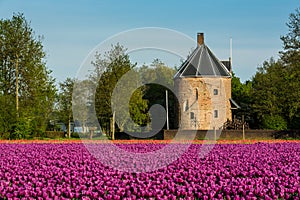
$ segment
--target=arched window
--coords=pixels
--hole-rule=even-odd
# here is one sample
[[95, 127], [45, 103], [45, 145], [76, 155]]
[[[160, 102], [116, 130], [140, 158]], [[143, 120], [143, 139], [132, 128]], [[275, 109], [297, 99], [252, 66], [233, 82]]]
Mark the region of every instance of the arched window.
[[184, 100], [183, 107], [183, 111], [187, 111], [189, 107], [188, 102], [188, 100], [186, 100], [185, 102]]
[[185, 111], [188, 111], [189, 107], [189, 103], [187, 99], [186, 104]]

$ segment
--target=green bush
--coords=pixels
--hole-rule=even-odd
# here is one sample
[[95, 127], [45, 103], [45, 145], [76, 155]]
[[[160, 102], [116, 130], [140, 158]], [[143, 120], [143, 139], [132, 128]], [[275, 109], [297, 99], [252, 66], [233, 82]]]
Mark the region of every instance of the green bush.
[[30, 125], [31, 120], [27, 118], [20, 118], [16, 123], [13, 128], [13, 130], [10, 135], [10, 138], [13, 139], [23, 139], [27, 136], [29, 136], [32, 132], [32, 128], [31, 123]]
[[51, 139], [58, 138], [64, 138], [65, 137], [65, 133], [62, 131], [46, 131], [45, 133], [45, 137], [48, 138], [53, 138]]
[[263, 127], [264, 129], [279, 130], [286, 130], [287, 128], [287, 123], [285, 119], [281, 116], [277, 115], [272, 116], [270, 115], [266, 115], [265, 117], [264, 115], [263, 122]]
[[75, 132], [72, 132], [71, 135], [72, 138], [80, 138], [79, 133]]
[[6, 133], [1, 133], [0, 136], [1, 139], [8, 140], [10, 137], [10, 133], [8, 132], [4, 132]]

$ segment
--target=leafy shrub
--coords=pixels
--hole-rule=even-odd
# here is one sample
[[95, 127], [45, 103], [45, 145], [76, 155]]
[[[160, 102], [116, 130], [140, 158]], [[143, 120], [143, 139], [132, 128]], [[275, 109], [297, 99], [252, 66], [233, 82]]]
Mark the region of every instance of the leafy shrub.
[[75, 132], [72, 132], [71, 135], [72, 138], [80, 138], [79, 133]]
[[5, 132], [0, 134], [0, 138], [6, 140], [10, 138], [10, 133], [9, 132]]
[[65, 137], [65, 133], [62, 131], [46, 131], [45, 133], [45, 137], [50, 138], [61, 138]]
[[19, 118], [15, 125], [13, 126], [13, 130], [11, 134], [10, 133], [10, 138], [13, 139], [22, 139], [28, 136], [32, 133], [32, 128], [31, 123], [30, 125], [31, 120], [27, 118]]
[[287, 128], [287, 124], [286, 120], [282, 117], [278, 115], [273, 115], [275, 116], [269, 115], [265, 116], [264, 115], [263, 122], [263, 127], [264, 129], [281, 130], [286, 130]]

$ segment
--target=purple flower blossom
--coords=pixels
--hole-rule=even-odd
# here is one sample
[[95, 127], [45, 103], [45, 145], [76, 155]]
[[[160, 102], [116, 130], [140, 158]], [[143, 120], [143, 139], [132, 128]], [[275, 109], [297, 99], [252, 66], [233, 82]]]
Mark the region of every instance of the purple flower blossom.
[[[183, 156], [171, 164], [153, 172], [145, 173], [133, 173], [116, 171], [104, 165], [90, 154], [82, 144], [0, 144], [0, 198], [9, 198], [22, 199], [23, 197], [37, 199], [148, 199], [220, 199], [225, 198], [238, 199], [263, 198], [268, 199], [285, 198], [298, 199], [300, 194], [300, 143], [280, 143], [268, 144], [260, 143], [258, 144], [221, 144], [215, 145], [212, 151], [205, 157], [199, 157], [201, 144], [192, 144]], [[119, 147], [127, 151], [145, 153], [157, 150], [163, 146], [158, 144], [118, 144]], [[117, 160], [123, 158], [113, 154], [117, 158], [113, 164], [118, 165]], [[105, 148], [105, 144], [97, 144], [101, 148]], [[171, 144], [175, 145], [185, 145], [183, 144]]]

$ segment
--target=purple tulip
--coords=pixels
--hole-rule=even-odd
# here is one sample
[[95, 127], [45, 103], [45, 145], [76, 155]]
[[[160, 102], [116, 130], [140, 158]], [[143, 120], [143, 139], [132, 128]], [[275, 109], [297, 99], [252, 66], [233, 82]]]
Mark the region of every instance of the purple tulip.
[[[201, 149], [201, 145], [192, 144], [184, 155], [174, 162], [156, 171], [145, 173], [129, 173], [121, 172], [105, 166], [87, 151], [82, 144], [0, 144], [1, 155], [10, 155], [0, 157], [0, 198], [17, 197], [21, 199], [25, 197], [36, 199], [68, 199], [72, 198], [83, 199], [97, 199], [102, 197], [114, 199], [152, 198], [161, 199], [174, 199], [178, 198], [189, 199], [197, 198], [201, 199], [226, 198], [275, 198], [291, 198], [300, 193], [300, 185], [294, 184], [300, 181], [299, 173], [300, 143], [281, 143], [267, 144], [261, 143], [259, 144], [244, 145], [240, 144], [215, 145], [212, 151], [204, 158], [199, 158], [198, 155]], [[121, 148], [133, 152], [141, 152], [154, 151], [163, 146], [158, 144], [121, 144]], [[152, 160], [147, 164], [138, 164], [117, 155], [111, 155], [111, 161], [113, 165], [118, 166], [125, 160], [128, 164], [128, 169], [133, 166], [137, 168], [142, 167], [151, 169], [151, 165], [156, 166], [156, 160]], [[105, 148], [105, 144], [97, 144], [101, 148]], [[176, 145], [184, 144], [172, 144], [176, 152]]]

